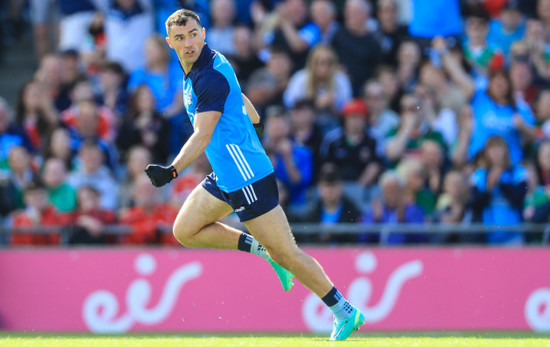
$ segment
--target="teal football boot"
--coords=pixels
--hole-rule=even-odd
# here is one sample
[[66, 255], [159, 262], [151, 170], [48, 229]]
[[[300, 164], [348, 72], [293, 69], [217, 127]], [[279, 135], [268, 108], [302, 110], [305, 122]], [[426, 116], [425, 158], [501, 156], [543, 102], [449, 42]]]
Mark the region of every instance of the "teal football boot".
[[360, 325], [365, 324], [365, 318], [363, 314], [358, 310], [354, 307], [353, 312], [350, 316], [345, 319], [338, 321], [334, 316], [333, 326], [333, 330], [330, 337], [330, 340], [343, 340], [347, 339], [352, 332], [359, 330]]

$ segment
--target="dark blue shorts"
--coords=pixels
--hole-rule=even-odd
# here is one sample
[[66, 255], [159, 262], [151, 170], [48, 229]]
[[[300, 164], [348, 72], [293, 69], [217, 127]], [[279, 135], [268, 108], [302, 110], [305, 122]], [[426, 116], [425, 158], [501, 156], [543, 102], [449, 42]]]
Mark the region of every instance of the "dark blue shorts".
[[236, 213], [242, 223], [262, 215], [270, 211], [279, 204], [278, 197], [278, 189], [274, 173], [273, 173], [243, 188], [233, 192], [227, 193], [221, 190], [216, 183], [215, 174], [211, 173], [202, 181], [202, 185], [206, 190], [217, 198], [228, 203]]

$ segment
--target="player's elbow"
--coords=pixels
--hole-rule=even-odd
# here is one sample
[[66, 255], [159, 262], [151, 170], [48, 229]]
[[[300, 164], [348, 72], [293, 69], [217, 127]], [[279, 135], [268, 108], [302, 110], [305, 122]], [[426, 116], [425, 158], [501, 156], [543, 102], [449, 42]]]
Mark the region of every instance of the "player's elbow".
[[212, 133], [210, 132], [198, 132], [194, 134], [195, 140], [200, 148], [204, 150], [208, 145], [210, 142], [212, 137]]

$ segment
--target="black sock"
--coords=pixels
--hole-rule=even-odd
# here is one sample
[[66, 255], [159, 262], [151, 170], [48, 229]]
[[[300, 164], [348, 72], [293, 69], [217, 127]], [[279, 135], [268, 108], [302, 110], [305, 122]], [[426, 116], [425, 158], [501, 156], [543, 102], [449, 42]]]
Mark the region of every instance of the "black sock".
[[238, 249], [245, 252], [251, 252], [251, 247], [253, 242], [253, 238], [247, 234], [243, 232], [240, 236], [238, 243]]

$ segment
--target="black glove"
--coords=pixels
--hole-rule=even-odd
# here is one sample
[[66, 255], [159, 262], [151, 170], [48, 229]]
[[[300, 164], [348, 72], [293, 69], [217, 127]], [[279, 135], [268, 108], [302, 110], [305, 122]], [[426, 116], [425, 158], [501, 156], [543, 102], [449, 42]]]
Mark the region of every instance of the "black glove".
[[153, 164], [149, 164], [145, 170], [146, 173], [149, 177], [153, 185], [157, 187], [160, 187], [168, 183], [174, 179], [178, 176], [176, 169], [172, 166], [162, 166]]
[[257, 123], [252, 125], [254, 126], [258, 138], [262, 139], [262, 138], [264, 131], [264, 124], [262, 123]]

